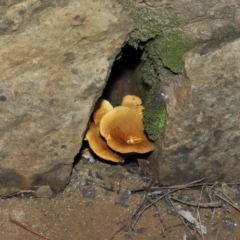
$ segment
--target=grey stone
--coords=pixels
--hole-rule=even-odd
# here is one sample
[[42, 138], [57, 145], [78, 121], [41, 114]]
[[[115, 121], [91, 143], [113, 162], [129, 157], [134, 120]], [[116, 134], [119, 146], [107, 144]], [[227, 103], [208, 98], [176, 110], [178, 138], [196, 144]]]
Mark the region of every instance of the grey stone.
[[83, 197], [91, 198], [95, 198], [96, 196], [95, 189], [94, 189], [90, 187], [91, 188], [83, 189], [82, 193], [83, 191]]
[[[68, 183], [74, 157], [79, 151], [91, 112], [96, 100], [100, 97], [109, 75], [112, 64], [125, 41], [127, 35], [131, 28], [131, 22], [128, 17], [123, 11], [120, 5], [111, 0], [101, 1], [75, 0], [59, 1], [24, 0], [26, 1], [4, 1], [0, 9], [1, 16], [0, 23], [0, 134], [0, 166], [1, 170], [0, 195], [24, 189], [49, 185], [55, 192], [61, 189]], [[23, 179], [23, 181], [11, 180], [4, 174], [10, 170], [15, 177]]]
[[240, 109], [239, 105], [240, 101], [240, 39], [220, 43], [211, 43], [198, 45], [193, 49], [185, 54], [184, 58], [185, 66], [185, 74], [181, 77], [177, 78], [164, 88], [167, 97], [166, 101], [167, 107], [167, 118], [163, 136], [157, 141], [158, 153], [151, 155], [152, 168], [158, 180], [161, 184], [169, 184], [184, 183], [203, 178], [208, 182], [222, 181], [226, 182], [239, 180], [240, 164], [239, 166], [240, 156]]
[[235, 227], [235, 226], [232, 220], [230, 219], [232, 218], [223, 218], [222, 220], [222, 224], [223, 228], [228, 229], [226, 230], [231, 230], [232, 231]]

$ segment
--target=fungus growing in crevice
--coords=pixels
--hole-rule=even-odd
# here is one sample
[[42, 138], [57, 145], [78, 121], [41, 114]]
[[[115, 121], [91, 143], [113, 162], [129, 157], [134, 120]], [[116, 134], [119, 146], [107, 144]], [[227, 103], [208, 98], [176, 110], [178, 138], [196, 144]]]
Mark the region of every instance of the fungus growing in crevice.
[[101, 137], [99, 129], [99, 125], [92, 122], [90, 122], [89, 125], [89, 127], [86, 134], [86, 138], [88, 141], [89, 145], [93, 152], [101, 158], [105, 160], [111, 161], [114, 162], [121, 163], [125, 160], [124, 159], [109, 148], [105, 140]]
[[119, 106], [110, 111], [103, 116], [101, 120], [99, 125], [100, 133], [106, 140], [109, 147], [115, 151], [121, 153], [145, 153], [149, 152], [153, 150], [153, 146], [148, 140], [144, 132], [143, 124], [141, 115], [138, 111], [133, 108], [125, 106]]
[[144, 108], [142, 105], [142, 100], [138, 97], [134, 95], [127, 95], [122, 98], [121, 106], [124, 106], [132, 108], [136, 110], [137, 110], [141, 115]]
[[93, 112], [93, 120], [95, 124], [99, 124], [100, 122], [100, 121], [105, 114], [113, 109], [113, 107], [110, 102], [104, 99], [99, 99], [96, 104]]

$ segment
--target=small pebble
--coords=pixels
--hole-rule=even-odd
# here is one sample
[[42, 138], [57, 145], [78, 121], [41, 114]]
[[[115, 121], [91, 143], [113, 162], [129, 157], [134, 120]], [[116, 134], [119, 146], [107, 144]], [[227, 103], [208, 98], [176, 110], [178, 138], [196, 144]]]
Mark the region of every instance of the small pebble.
[[166, 213], [168, 214], [166, 215], [176, 216], [177, 214], [175, 210], [173, 209], [167, 209]]
[[136, 230], [138, 231], [137, 232], [138, 234], [142, 234], [146, 232], [148, 230], [145, 228], [140, 228]]
[[120, 201], [116, 203], [124, 207], [128, 207], [128, 204], [127, 206], [126, 202], [131, 194], [131, 193], [127, 188], [122, 195], [119, 200]]
[[86, 203], [86, 207], [92, 207], [94, 204], [90, 201]]
[[102, 175], [100, 175], [102, 174], [97, 172], [96, 174], [96, 178], [99, 178], [97, 179], [103, 180], [104, 179]]
[[232, 218], [223, 218], [222, 220], [222, 224], [223, 228], [228, 229], [226, 230], [231, 230], [232, 231], [234, 229], [235, 225], [231, 219]]
[[39, 198], [47, 198], [51, 197], [53, 193], [51, 189], [48, 185], [44, 185], [37, 189], [36, 193], [36, 197]]
[[95, 190], [91, 188], [86, 188], [88, 189], [83, 189], [83, 197], [91, 198], [95, 198], [96, 194], [95, 196]]

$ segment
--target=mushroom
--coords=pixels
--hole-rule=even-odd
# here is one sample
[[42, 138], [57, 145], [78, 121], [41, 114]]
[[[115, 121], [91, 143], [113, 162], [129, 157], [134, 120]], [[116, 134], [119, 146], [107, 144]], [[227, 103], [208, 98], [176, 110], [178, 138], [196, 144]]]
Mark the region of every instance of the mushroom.
[[134, 95], [127, 95], [122, 98], [121, 106], [125, 106], [136, 109], [141, 115], [144, 108], [142, 105], [142, 100], [138, 97]]
[[88, 130], [86, 134], [86, 139], [88, 140], [90, 148], [91, 148], [93, 152], [101, 158], [109, 161], [116, 162], [120, 163], [124, 161], [124, 159], [109, 148], [106, 142], [101, 136], [99, 130], [99, 125], [97, 125], [90, 121]]
[[96, 104], [93, 112], [93, 120], [95, 124], [98, 124], [103, 116], [108, 112], [113, 109], [113, 107], [110, 102], [104, 99], [99, 99]]
[[153, 146], [148, 140], [144, 132], [143, 126], [142, 117], [135, 109], [125, 106], [119, 106], [110, 111], [103, 116], [100, 122], [99, 128], [101, 134], [106, 140], [109, 147], [115, 151], [121, 153], [145, 153], [149, 152], [153, 150]]

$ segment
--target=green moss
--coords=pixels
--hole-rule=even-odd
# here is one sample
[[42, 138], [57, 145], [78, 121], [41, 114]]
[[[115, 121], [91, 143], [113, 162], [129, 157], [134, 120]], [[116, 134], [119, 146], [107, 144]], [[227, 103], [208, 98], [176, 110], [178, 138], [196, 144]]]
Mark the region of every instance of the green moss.
[[153, 63], [154, 64], [152, 64], [156, 70], [156, 64], [159, 65], [159, 60], [161, 60], [163, 64], [166, 68], [169, 68], [172, 72], [177, 73], [181, 72], [182, 70], [183, 64], [182, 55], [188, 50], [188, 46], [186, 43], [185, 35], [184, 34], [181, 30], [177, 29], [175, 29], [161, 36], [159, 36], [147, 43], [145, 49], [148, 56]]
[[142, 8], [144, 9], [133, 10], [130, 15], [130, 16], [133, 20], [134, 24], [134, 28], [132, 32], [130, 34], [128, 43], [136, 48], [145, 43], [151, 39], [153, 39], [158, 36], [162, 36], [164, 32], [168, 29], [170, 29], [178, 26], [178, 22], [174, 14], [167, 11], [153, 11], [152, 9], [148, 8]]
[[[166, 109], [162, 108], [162, 109], [160, 108], [159, 110], [155, 112], [151, 112], [151, 111], [145, 114], [144, 123], [145, 129], [150, 139], [156, 141], [159, 136], [159, 135], [163, 130], [165, 124], [166, 118]], [[154, 121], [153, 119], [154, 117]]]
[[169, 69], [174, 73], [178, 73], [182, 71], [183, 63], [182, 57], [183, 53], [187, 51], [188, 45], [185, 40], [185, 36], [183, 32], [178, 28], [179, 23], [177, 18], [173, 11], [168, 9], [163, 9], [156, 11], [149, 8], [144, 8], [137, 11], [133, 9], [130, 15], [133, 20], [134, 24], [134, 30], [130, 33], [128, 43], [129, 44], [134, 47], [143, 49], [143, 53], [142, 58], [143, 65], [142, 69], [143, 73], [143, 81], [151, 87], [155, 84], [161, 73], [162, 68], [165, 67]]
[[183, 67], [183, 62], [182, 57], [183, 53], [187, 51], [190, 46], [187, 43], [184, 33], [178, 28], [179, 24], [177, 16], [172, 9], [170, 9], [171, 4], [164, 7], [155, 9], [151, 8], [139, 8], [135, 0], [116, 0], [126, 9], [130, 12], [130, 16], [133, 20], [135, 26], [129, 36], [128, 44], [129, 44], [135, 48], [139, 48], [143, 50], [142, 59], [142, 78], [145, 85], [148, 99], [144, 105], [145, 107], [143, 120], [145, 129], [148, 134], [150, 139], [155, 140], [157, 139], [161, 131], [163, 130], [166, 118], [166, 112], [165, 99], [159, 96], [161, 91], [159, 89], [160, 83], [162, 79], [181, 72]]
[[183, 61], [182, 57], [184, 53], [188, 50], [188, 47], [185, 40], [185, 36], [183, 32], [179, 30], [174, 30], [165, 36], [157, 40], [159, 48], [157, 50], [159, 54], [159, 56], [162, 60], [165, 67], [170, 68], [174, 73], [178, 73], [182, 71], [183, 65]]
[[160, 133], [162, 132], [165, 125], [166, 119], [166, 105], [164, 97], [161, 95], [162, 89], [161, 90], [161, 85], [160, 83], [156, 85], [155, 86], [155, 87], [150, 90], [147, 101], [145, 105], [145, 107], [143, 115], [143, 119], [145, 131], [147, 132], [149, 138], [154, 141], [158, 138]]
[[117, 0], [118, 3], [122, 5], [125, 10], [129, 10], [130, 4], [130, 0]]

